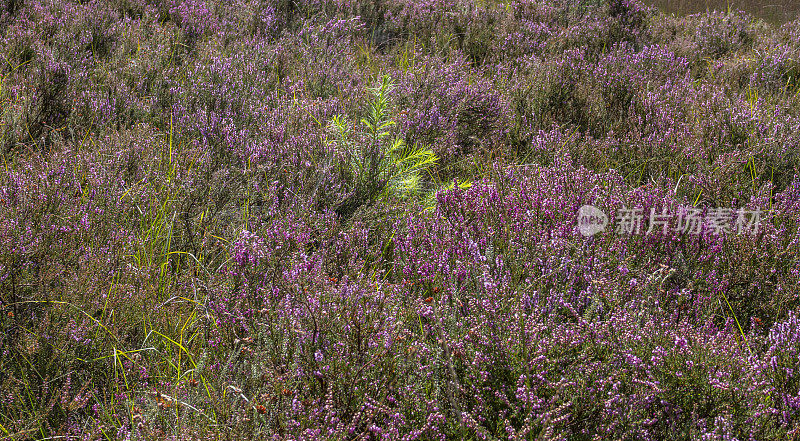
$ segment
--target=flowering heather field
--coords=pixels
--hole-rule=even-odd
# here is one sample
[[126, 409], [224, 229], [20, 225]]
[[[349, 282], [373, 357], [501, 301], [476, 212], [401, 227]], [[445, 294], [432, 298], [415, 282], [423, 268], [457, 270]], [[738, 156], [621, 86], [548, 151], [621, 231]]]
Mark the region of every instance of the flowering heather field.
[[[800, 19], [778, 27], [737, 11], [670, 17], [635, 0], [582, 1], [574, 0], [4, 0], [0, 7], [0, 439], [295, 439], [344, 440], [547, 439], [742, 440], [800, 439]], [[586, 235], [584, 221], [593, 221], [606, 230]]]

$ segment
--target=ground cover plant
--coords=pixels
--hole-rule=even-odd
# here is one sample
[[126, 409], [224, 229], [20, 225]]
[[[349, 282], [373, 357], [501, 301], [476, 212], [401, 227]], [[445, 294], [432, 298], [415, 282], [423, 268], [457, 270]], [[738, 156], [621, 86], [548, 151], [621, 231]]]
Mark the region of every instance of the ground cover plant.
[[[0, 439], [419, 439], [681, 439], [800, 439], [800, 20], [774, 26], [737, 11], [671, 17], [636, 0], [231, 0], [5, 0], [0, 14]], [[611, 224], [595, 235], [584, 234], [577, 213], [588, 204], [603, 212]], [[634, 207], [644, 217], [641, 230], [620, 228]], [[652, 215], [672, 213], [668, 226], [652, 228]]]

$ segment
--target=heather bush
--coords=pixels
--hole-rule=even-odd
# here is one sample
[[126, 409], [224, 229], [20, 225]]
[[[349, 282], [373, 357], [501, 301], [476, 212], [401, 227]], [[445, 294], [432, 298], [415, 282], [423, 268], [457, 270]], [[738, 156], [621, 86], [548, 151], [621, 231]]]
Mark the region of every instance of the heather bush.
[[741, 13], [731, 14], [714, 13], [706, 15], [699, 15], [694, 32], [694, 38], [702, 57], [718, 58], [745, 47], [753, 42], [754, 38], [753, 30], [749, 29], [749, 25], [752, 19]]
[[[430, 145], [435, 154], [442, 159], [442, 168], [453, 166], [456, 176], [463, 167], [458, 167], [458, 161], [479, 153], [503, 151], [502, 141], [505, 137], [505, 124], [509, 112], [505, 100], [489, 81], [479, 77], [470, 68], [463, 56], [456, 55], [451, 61], [438, 57], [427, 57], [415, 60], [415, 69], [397, 73], [397, 105], [400, 110], [397, 123], [409, 143]], [[441, 179], [449, 179], [449, 175]]]
[[785, 92], [791, 94], [797, 90], [798, 83], [798, 75], [800, 75], [800, 61], [798, 61], [798, 49], [786, 46], [778, 46], [772, 48], [767, 52], [762, 54], [755, 69], [751, 77], [751, 85], [764, 90], [769, 93], [778, 93]]
[[576, 65], [584, 54], [569, 52], [556, 60], [543, 60], [539, 58], [531, 58], [518, 68], [507, 69], [509, 78], [505, 79], [504, 89], [508, 90], [509, 101], [514, 112], [515, 122], [510, 137], [518, 149], [527, 145], [531, 140], [534, 130], [548, 129], [554, 124], [565, 126], [573, 125], [585, 128], [584, 104], [576, 89], [579, 73]]
[[668, 18], [662, 22], [652, 22], [653, 34], [659, 43], [668, 45], [679, 55], [687, 58], [691, 65], [694, 77], [707, 75], [711, 62], [729, 57], [741, 56], [751, 50], [756, 41], [757, 37], [762, 36], [767, 32], [764, 23], [756, 20], [742, 11], [731, 11], [723, 12], [715, 11], [704, 14], [697, 14], [682, 18]]

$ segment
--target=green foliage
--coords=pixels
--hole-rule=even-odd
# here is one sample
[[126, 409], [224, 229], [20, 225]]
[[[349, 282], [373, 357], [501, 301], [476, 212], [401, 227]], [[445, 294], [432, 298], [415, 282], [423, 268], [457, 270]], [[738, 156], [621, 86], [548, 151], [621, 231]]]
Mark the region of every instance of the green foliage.
[[390, 76], [384, 75], [375, 87], [370, 88], [372, 99], [366, 103], [366, 116], [361, 119], [361, 127], [354, 127], [343, 115], [335, 115], [328, 124], [333, 136], [331, 143], [340, 159], [339, 169], [351, 191], [350, 196], [337, 207], [338, 214], [348, 215], [361, 205], [371, 203], [379, 199], [390, 198], [411, 199], [420, 195], [423, 185], [423, 176], [438, 162], [438, 157], [426, 146], [408, 145], [404, 140], [393, 133], [392, 129], [396, 124], [393, 117], [389, 96], [395, 87]]

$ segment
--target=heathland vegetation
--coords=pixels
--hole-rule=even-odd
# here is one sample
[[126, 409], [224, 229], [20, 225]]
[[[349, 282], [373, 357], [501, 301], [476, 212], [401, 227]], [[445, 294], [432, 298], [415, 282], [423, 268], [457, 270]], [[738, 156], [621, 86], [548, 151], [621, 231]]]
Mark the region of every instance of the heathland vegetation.
[[[673, 17], [634, 0], [583, 1], [573, 0], [5, 0], [0, 18], [0, 439], [702, 439], [706, 440], [791, 439], [800, 435], [800, 21], [776, 26], [735, 10]], [[586, 204], [608, 215], [608, 228], [592, 236], [581, 234], [577, 211]], [[642, 230], [617, 228], [634, 209], [641, 210]], [[651, 214], [666, 222], [650, 229]], [[741, 230], [742, 212], [752, 228]]]

